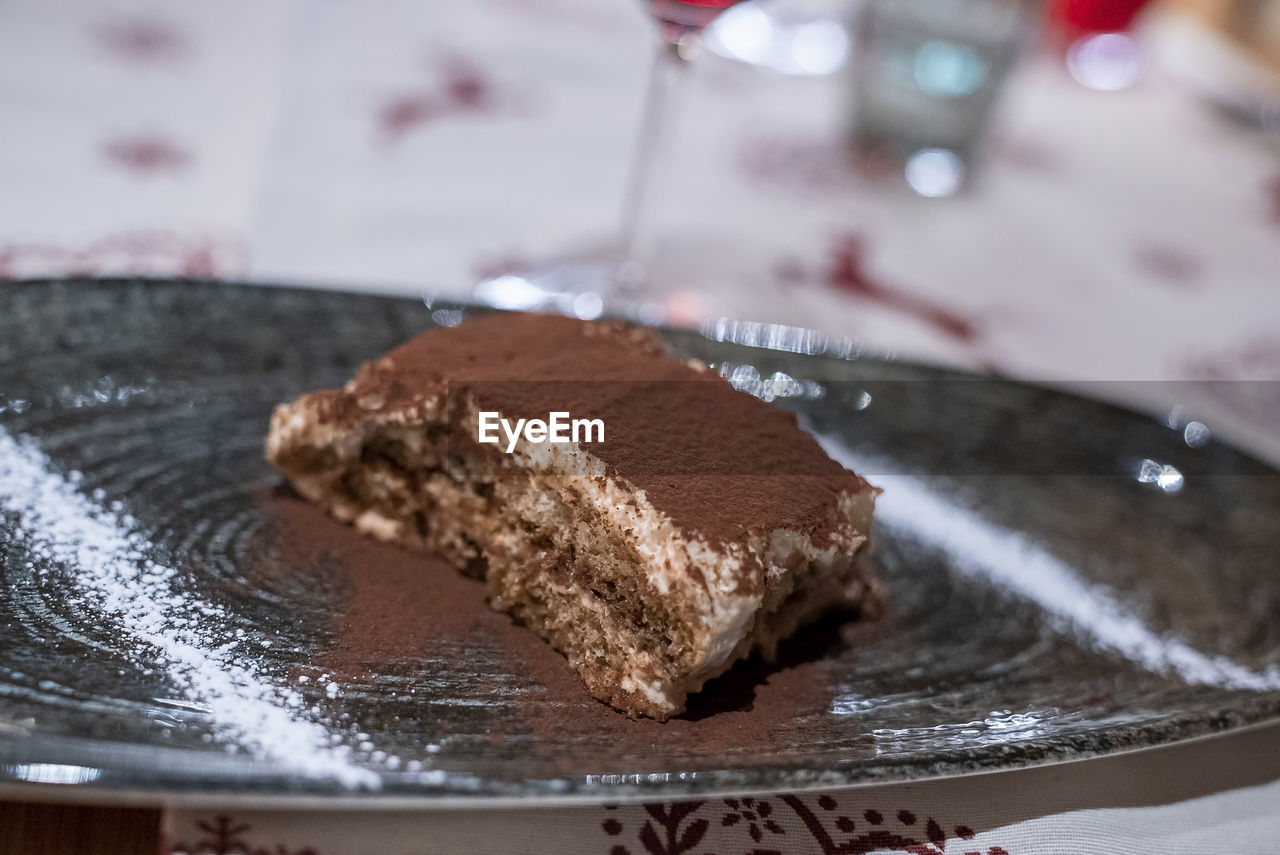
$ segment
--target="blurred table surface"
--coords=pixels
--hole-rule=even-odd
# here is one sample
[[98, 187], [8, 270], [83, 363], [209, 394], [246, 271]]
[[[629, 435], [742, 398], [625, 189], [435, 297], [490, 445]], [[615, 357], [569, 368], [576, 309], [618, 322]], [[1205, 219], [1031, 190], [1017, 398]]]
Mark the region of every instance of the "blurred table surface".
[[[464, 298], [477, 276], [580, 248], [610, 236], [636, 134], [652, 34], [639, 3], [578, 0], [162, 1], [8, 0], [0, 15], [0, 278], [93, 274], [181, 275]], [[970, 188], [953, 199], [912, 196], [897, 177], [855, 175], [847, 151], [849, 74], [787, 78], [706, 53], [691, 68], [659, 172], [651, 225], [690, 277], [669, 284], [675, 308], [812, 327], [856, 337], [875, 351], [1105, 390], [1109, 380], [1154, 380], [1146, 407], [1188, 403], [1209, 413], [1224, 434], [1277, 461], [1280, 457], [1280, 143], [1224, 118], [1178, 82], [1160, 61], [1159, 27], [1150, 25], [1145, 72], [1131, 88], [1105, 92], [1079, 86], [1053, 52], [1030, 52], [1008, 81]], [[1171, 851], [1230, 851], [1256, 833], [1280, 840], [1280, 790], [1258, 778], [1234, 800], [1190, 790], [1169, 798], [1195, 798], [1199, 826], [1152, 814], [1126, 820], [1078, 800], [1047, 808], [1037, 822], [1075, 816], [1086, 837], [1009, 835], [997, 812], [920, 790], [918, 802], [955, 815], [947, 836], [974, 812], [988, 818], [973, 852], [1075, 852], [1133, 833], [1167, 834]], [[337, 851], [274, 815], [249, 822], [184, 808], [168, 817], [172, 834], [206, 841], [207, 851]], [[591, 813], [585, 852], [659, 851], [632, 832], [659, 816], [634, 807], [626, 817]], [[737, 848], [785, 849], [755, 814]], [[530, 848], [527, 818], [496, 835], [515, 852]], [[39, 810], [8, 806], [5, 826], [30, 828]], [[923, 833], [918, 851], [970, 851], [963, 839], [944, 846]], [[1163, 381], [1196, 381], [1166, 387], [1193, 401], [1162, 399]], [[382, 851], [423, 851], [387, 841]], [[1280, 754], [1273, 731], [1263, 753]], [[465, 834], [448, 840], [485, 847]], [[898, 821], [914, 815], [906, 797]]]

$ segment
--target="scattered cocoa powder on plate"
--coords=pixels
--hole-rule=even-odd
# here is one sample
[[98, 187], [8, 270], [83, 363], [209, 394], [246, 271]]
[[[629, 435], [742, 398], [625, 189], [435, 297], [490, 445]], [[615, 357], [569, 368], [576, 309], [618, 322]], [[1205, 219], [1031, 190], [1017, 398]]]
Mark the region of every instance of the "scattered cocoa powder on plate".
[[771, 666], [754, 659], [740, 664], [690, 699], [688, 713], [664, 723], [630, 718], [593, 699], [563, 657], [530, 630], [488, 607], [482, 582], [465, 577], [443, 559], [365, 537], [284, 489], [264, 497], [264, 510], [276, 522], [279, 552], [292, 573], [307, 573], [325, 565], [342, 578], [333, 617], [334, 643], [314, 665], [332, 673], [336, 679], [371, 685], [372, 679], [447, 646], [458, 648], [480, 641], [506, 663], [506, 670], [535, 684], [541, 691], [494, 694], [493, 703], [517, 706], [517, 718], [538, 744], [552, 746], [587, 737], [615, 746], [619, 755], [645, 755], [657, 744], [694, 747], [698, 756], [731, 755], [735, 752], [777, 748], [786, 726], [807, 712], [824, 712], [831, 700], [831, 689], [817, 673], [824, 652], [841, 643], [838, 622], [829, 621], [802, 633], [783, 646], [780, 664]]

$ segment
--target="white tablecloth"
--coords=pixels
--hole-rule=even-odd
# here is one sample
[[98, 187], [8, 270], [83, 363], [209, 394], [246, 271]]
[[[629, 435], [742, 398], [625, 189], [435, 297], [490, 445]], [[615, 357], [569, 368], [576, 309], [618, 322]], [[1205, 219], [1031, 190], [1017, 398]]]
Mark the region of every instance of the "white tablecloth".
[[[0, 278], [72, 273], [185, 275], [462, 297], [479, 275], [592, 244], [613, 234], [653, 36], [638, 3], [591, 0], [382, 0], [373, 4], [338, 0], [8, 0], [0, 12]], [[661, 171], [650, 227], [670, 240], [662, 256], [693, 275], [667, 286], [702, 291], [718, 312], [851, 334], [877, 351], [1110, 390], [1101, 380], [1162, 381], [1114, 394], [1157, 409], [1181, 402], [1215, 430], [1280, 460], [1280, 162], [1275, 144], [1230, 124], [1173, 83], [1154, 60], [1137, 86], [1118, 92], [1094, 92], [1072, 82], [1055, 56], [1044, 53], [1019, 66], [998, 109], [979, 172], [969, 192], [949, 200], [918, 199], [897, 180], [857, 178], [847, 167], [848, 75], [787, 79], [707, 54], [693, 67]], [[830, 811], [812, 793], [796, 800], [829, 835], [824, 843], [796, 806], [771, 797], [769, 812], [714, 799], [673, 818], [672, 806], [561, 810], [536, 846], [520, 828], [532, 819], [457, 824], [437, 814], [438, 844], [422, 834], [423, 814], [382, 817], [398, 835], [364, 848], [357, 823], [296, 814], [228, 815], [242, 843], [294, 851], [459, 851], [459, 847], [613, 852], [740, 851], [897, 851], [931, 852], [1268, 851], [1280, 837], [1280, 789], [1263, 781], [1239, 790], [1225, 789], [1110, 806], [1063, 799], [990, 812], [1000, 790], [940, 783], [899, 790], [835, 793]], [[219, 852], [216, 813], [192, 808], [173, 813], [173, 841]], [[891, 844], [857, 843], [860, 834], [886, 829], [899, 835]]]
[[[25, 277], [69, 271], [187, 273], [418, 293], [466, 294], [477, 274], [519, 259], [536, 259], [611, 235], [636, 128], [652, 33], [636, 3], [581, 0], [474, 0], [470, 2], [214, 2], [11, 0], [0, 8], [0, 99], [5, 123], [0, 162], [0, 274]], [[996, 116], [986, 160], [970, 194], [951, 200], [917, 199], [895, 181], [861, 182], [847, 171], [842, 140], [848, 86], [844, 75], [781, 79], [706, 53], [692, 70], [653, 217], [655, 231], [687, 233], [709, 266], [735, 275], [707, 277], [732, 315], [833, 329], [900, 353], [1044, 377], [1188, 379], [1210, 372], [1275, 379], [1280, 367], [1280, 160], [1276, 147], [1219, 119], [1155, 67], [1128, 91], [1096, 92], [1074, 84], [1055, 57], [1033, 57], [1015, 74]], [[838, 257], [855, 237], [870, 290], [830, 281]], [[719, 238], [745, 258], [710, 253]]]

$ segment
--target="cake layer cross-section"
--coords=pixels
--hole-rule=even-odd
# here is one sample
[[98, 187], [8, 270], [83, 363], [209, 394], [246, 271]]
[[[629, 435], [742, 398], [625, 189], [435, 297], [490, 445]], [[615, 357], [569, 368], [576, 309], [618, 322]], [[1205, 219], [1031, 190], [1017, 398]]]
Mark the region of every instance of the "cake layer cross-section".
[[[703, 364], [666, 355], [655, 332], [643, 328], [545, 315], [509, 313], [472, 316], [455, 327], [433, 328], [362, 368], [343, 388], [312, 392], [274, 411], [266, 454], [304, 496], [367, 534], [443, 555], [465, 572], [485, 579], [489, 603], [530, 627], [565, 655], [592, 695], [627, 713], [665, 719], [684, 710], [687, 695], [753, 652], [772, 658], [781, 639], [832, 608], [868, 612], [876, 605], [875, 587], [859, 560], [868, 538], [876, 489], [829, 458], [791, 415], [736, 389]], [[602, 423], [604, 436], [580, 434], [578, 442], [537, 442], [522, 434], [508, 453], [509, 435], [499, 429], [499, 443], [479, 442], [479, 414], [496, 414], [510, 425], [558, 412]]]

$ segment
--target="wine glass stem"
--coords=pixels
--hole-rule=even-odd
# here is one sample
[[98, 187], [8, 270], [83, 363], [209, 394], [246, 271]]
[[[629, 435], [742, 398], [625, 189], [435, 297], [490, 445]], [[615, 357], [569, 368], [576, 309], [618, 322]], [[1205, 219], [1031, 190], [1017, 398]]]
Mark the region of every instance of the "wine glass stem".
[[650, 235], [644, 233], [647, 218], [645, 209], [653, 189], [654, 169], [670, 120], [673, 98], [678, 88], [677, 84], [688, 62], [680, 54], [676, 45], [662, 40], [650, 66], [638, 137], [623, 198], [621, 217], [621, 249], [623, 262], [644, 267], [649, 260], [652, 249]]

